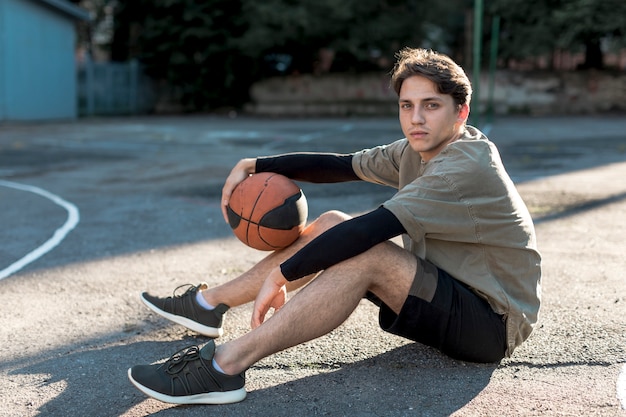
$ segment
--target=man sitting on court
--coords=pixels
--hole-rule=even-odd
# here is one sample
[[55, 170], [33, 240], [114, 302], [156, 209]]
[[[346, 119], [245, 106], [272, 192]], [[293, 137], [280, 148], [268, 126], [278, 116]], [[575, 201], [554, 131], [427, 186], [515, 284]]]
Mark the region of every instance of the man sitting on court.
[[[379, 323], [386, 331], [436, 348], [455, 359], [478, 362], [495, 362], [512, 353], [531, 333], [539, 311], [541, 267], [533, 223], [527, 209], [504, 168], [495, 145], [477, 129], [467, 124], [472, 86], [462, 68], [446, 56], [429, 50], [408, 48], [400, 51], [392, 75], [392, 84], [399, 97], [399, 120], [405, 139], [351, 154], [321, 154], [301, 153], [243, 159], [234, 166], [223, 187], [222, 206], [224, 212], [234, 186], [254, 172], [275, 172], [296, 180], [323, 183], [361, 180], [387, 185], [399, 191], [373, 211], [354, 218], [337, 210], [324, 213], [309, 225], [295, 244], [272, 253], [239, 277], [218, 287], [192, 286], [185, 294], [162, 298], [143, 293], [142, 300], [158, 314], [214, 338], [222, 334], [222, 317], [227, 309], [254, 301], [250, 332], [217, 347], [213, 341], [178, 352], [163, 364], [133, 366], [127, 375], [139, 390], [161, 401], [183, 404], [236, 402], [245, 399], [245, 371], [261, 358], [326, 334], [344, 322], [365, 296], [380, 306]], [[388, 240], [402, 234], [403, 248]], [[309, 284], [287, 301], [287, 292]], [[271, 307], [276, 311], [266, 322], [265, 318]]]

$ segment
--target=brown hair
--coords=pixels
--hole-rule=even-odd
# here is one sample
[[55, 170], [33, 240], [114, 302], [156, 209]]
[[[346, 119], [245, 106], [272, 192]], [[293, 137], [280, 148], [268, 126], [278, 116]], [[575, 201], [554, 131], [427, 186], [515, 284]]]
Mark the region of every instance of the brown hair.
[[418, 48], [409, 48], [407, 47], [399, 51], [396, 55], [397, 60], [391, 73], [391, 84], [396, 93], [399, 95], [402, 84], [406, 79], [412, 76], [421, 76], [428, 79], [436, 84], [439, 93], [451, 95], [456, 105], [469, 104], [471, 99], [472, 89], [470, 81], [462, 68], [446, 55], [430, 50]]

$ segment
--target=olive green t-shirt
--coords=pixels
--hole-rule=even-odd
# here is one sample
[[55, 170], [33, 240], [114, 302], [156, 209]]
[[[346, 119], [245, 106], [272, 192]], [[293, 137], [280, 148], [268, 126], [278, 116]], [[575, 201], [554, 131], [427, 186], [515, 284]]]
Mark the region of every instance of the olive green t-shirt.
[[527, 208], [506, 171], [496, 147], [476, 128], [467, 125], [465, 135], [450, 144], [426, 164], [404, 139], [354, 154], [352, 165], [357, 175], [364, 180], [397, 188], [398, 192], [382, 205], [395, 215], [404, 226], [408, 235], [402, 236], [405, 248], [421, 258], [431, 262], [471, 288], [488, 301], [496, 313], [504, 315], [507, 325], [507, 351], [508, 355], [529, 336], [536, 321], [540, 304], [541, 258], [537, 248], [533, 223]]

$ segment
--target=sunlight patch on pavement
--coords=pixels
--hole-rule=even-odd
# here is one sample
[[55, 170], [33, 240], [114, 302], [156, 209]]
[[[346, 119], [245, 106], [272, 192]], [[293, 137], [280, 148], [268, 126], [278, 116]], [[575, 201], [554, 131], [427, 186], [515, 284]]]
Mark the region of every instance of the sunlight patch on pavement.
[[617, 398], [619, 399], [622, 409], [626, 410], [626, 364], [624, 364], [618, 377], [617, 384]]

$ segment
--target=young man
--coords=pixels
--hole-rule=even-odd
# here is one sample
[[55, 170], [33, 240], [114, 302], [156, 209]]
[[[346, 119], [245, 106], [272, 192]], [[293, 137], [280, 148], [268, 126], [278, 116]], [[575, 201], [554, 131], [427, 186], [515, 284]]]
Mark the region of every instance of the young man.
[[[324, 183], [361, 180], [397, 187], [398, 193], [374, 210], [355, 219], [339, 211], [326, 212], [307, 227], [301, 237], [290, 247], [274, 252], [235, 280], [211, 289], [202, 284], [174, 297], [160, 298], [144, 293], [142, 299], [150, 309], [169, 319], [213, 338], [222, 334], [222, 317], [226, 309], [254, 301], [251, 332], [217, 347], [212, 340], [201, 348], [194, 346], [177, 353], [162, 365], [139, 365], [128, 370], [129, 379], [139, 390], [161, 401], [184, 404], [236, 402], [245, 399], [245, 370], [263, 357], [326, 334], [346, 320], [364, 296], [380, 306], [380, 325], [388, 332], [437, 348], [455, 359], [479, 362], [495, 362], [512, 353], [531, 333], [540, 305], [540, 262], [532, 219], [502, 164], [497, 149], [478, 129], [466, 125], [472, 86], [462, 69], [446, 56], [424, 49], [403, 49], [392, 72], [392, 84], [399, 97], [399, 119], [405, 138], [389, 144], [347, 155], [300, 153], [240, 160], [226, 179], [222, 195], [223, 215], [233, 188], [250, 174], [263, 171], [276, 172], [297, 180]], [[309, 284], [286, 303], [286, 292], [303, 286]], [[388, 240], [403, 234], [404, 249]], [[263, 320], [270, 308], [276, 309], [271, 319]]]

